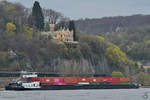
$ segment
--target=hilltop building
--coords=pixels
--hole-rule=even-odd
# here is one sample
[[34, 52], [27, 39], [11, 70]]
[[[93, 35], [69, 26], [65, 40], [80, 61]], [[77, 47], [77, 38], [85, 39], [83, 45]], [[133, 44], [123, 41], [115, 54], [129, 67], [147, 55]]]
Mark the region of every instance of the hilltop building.
[[51, 24], [49, 25], [50, 27], [50, 31], [46, 32], [43, 32], [40, 34], [50, 36], [53, 38], [51, 39], [55, 39], [63, 42], [72, 43], [77, 43], [77, 41], [74, 41], [73, 37], [73, 33], [75, 32], [68, 30], [70, 29], [61, 28], [57, 31], [55, 31], [55, 24]]

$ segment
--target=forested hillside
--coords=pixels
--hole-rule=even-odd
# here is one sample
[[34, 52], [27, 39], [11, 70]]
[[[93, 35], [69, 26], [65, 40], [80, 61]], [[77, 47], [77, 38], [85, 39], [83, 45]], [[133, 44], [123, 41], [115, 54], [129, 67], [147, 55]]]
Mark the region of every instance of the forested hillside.
[[[0, 62], [1, 60], [0, 67], [0, 71], [18, 71], [22, 70], [39, 71], [44, 71], [60, 73], [87, 73], [85, 74], [92, 73], [110, 73], [113, 71], [120, 71], [124, 73], [124, 75], [134, 74], [137, 73], [138, 66], [137, 63], [127, 58], [125, 53], [121, 51], [119, 47], [105, 40], [102, 36], [98, 36], [90, 35], [83, 34], [77, 31], [77, 35], [79, 43], [75, 48], [70, 48], [64, 43], [58, 43], [49, 37], [49, 38], [43, 36], [39, 33], [46, 28], [42, 27], [36, 22], [36, 18], [33, 16], [38, 13], [34, 13], [20, 4], [17, 3], [13, 4], [3, 0], [0, 4], [1, 11], [0, 20]], [[43, 17], [46, 18], [52, 18], [48, 16], [51, 15], [50, 10], [45, 10], [43, 11], [37, 1], [37, 8], [44, 12]], [[52, 19], [48, 22], [44, 22], [45, 24], [50, 22], [54, 23], [58, 20], [52, 20]], [[58, 15], [57, 19], [61, 16], [58, 13], [54, 11]], [[62, 19], [64, 21], [59, 22], [62, 27], [62, 22], [67, 20]], [[40, 19], [38, 19], [39, 22], [41, 20], [41, 26], [42, 20]], [[35, 10], [34, 6], [32, 10]], [[43, 14], [38, 14], [41, 16]]]
[[[148, 22], [145, 18], [144, 21], [139, 21], [133, 26], [136, 28], [137, 23], [142, 24], [144, 28], [138, 28], [138, 30], [133, 30], [129, 27], [134, 25], [129, 23], [118, 25], [126, 25], [125, 31], [119, 30], [115, 32], [109, 29], [116, 29], [116, 27], [113, 28], [107, 27], [111, 23], [116, 25], [114, 20], [111, 17], [112, 22], [108, 20], [109, 18], [104, 18], [105, 22], [104, 20], [99, 27], [97, 19], [94, 23], [96, 26], [91, 27], [92, 23], [80, 24], [81, 25], [76, 24], [77, 28], [73, 25], [74, 21], [70, 21], [69, 19], [59, 12], [55, 11], [51, 9], [43, 9], [37, 1], [33, 4], [33, 8], [29, 9], [18, 3], [12, 3], [5, 1], [1, 1], [0, 4], [0, 71], [31, 71], [48, 72], [52, 72], [62, 74], [110, 74], [113, 72], [122, 72], [124, 76], [128, 76], [134, 79], [138, 77], [145, 77], [145, 73], [142, 72], [142, 70], [135, 60], [149, 59], [149, 39], [148, 35], [149, 31]], [[67, 45], [66, 43], [56, 40], [55, 40], [50, 37], [45, 36], [41, 34], [44, 31], [49, 31], [49, 24], [56, 24], [56, 30], [62, 27], [68, 28], [74, 30], [74, 40], [78, 41], [78, 44], [75, 46]], [[150, 79], [146, 73], [146, 79], [142, 82], [148, 82]], [[137, 43], [145, 43], [142, 46]], [[142, 50], [146, 50], [145, 54], [143, 54]], [[99, 33], [96, 35], [92, 35], [92, 33]], [[121, 48], [121, 49], [117, 46], [118, 44]], [[117, 23], [120, 23], [119, 19]], [[79, 24], [79, 21], [75, 22]], [[100, 31], [96, 30], [103, 29]], [[86, 33], [91, 33], [87, 35]], [[137, 51], [140, 50], [141, 52]], [[137, 73], [141, 72], [140, 74]]]
[[80, 20], [76, 21], [76, 26], [83, 32], [89, 34], [95, 34], [100, 35], [105, 37], [105, 39], [117, 45], [126, 53], [128, 57], [136, 61], [138, 61], [144, 64], [144, 65], [149, 63], [150, 55], [149, 57], [150, 51], [150, 15], [133, 15], [135, 16], [131, 16], [121, 17], [122, 16], [116, 17], [111, 17], [99, 19], [90, 19]]
[[97, 19], [81, 19], [76, 21], [76, 25], [77, 29], [78, 29], [85, 33], [90, 34], [95, 34], [106, 33], [110, 32], [108, 33], [119, 31], [126, 31], [128, 29], [136, 29], [147, 26], [150, 26], [150, 15], [134, 15], [132, 16], [122, 16], [110, 17], [106, 17], [99, 19], [101, 18]]

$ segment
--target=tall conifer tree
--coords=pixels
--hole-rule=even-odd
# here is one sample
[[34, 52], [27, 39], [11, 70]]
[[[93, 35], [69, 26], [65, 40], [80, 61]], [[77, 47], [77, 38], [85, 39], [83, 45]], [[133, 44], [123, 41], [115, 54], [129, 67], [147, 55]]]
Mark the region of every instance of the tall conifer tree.
[[74, 41], [77, 41], [76, 32], [74, 21], [72, 20], [73, 21], [69, 21], [69, 30], [72, 31], [73, 29], [73, 37]]
[[39, 2], [37, 1], [36, 0], [32, 9], [32, 14], [33, 26], [40, 30], [43, 30], [44, 28], [44, 19], [42, 11], [42, 7], [41, 9]]

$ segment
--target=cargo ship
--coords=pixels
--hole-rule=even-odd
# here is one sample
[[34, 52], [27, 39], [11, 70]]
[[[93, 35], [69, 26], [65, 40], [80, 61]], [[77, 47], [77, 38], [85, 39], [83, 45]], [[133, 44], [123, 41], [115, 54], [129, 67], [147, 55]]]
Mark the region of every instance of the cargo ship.
[[120, 78], [102, 77], [39, 77], [37, 76], [39, 75], [31, 73], [33, 74], [28, 74], [22, 75], [17, 79], [10, 82], [9, 84], [5, 86], [5, 90], [70, 90], [87, 89], [136, 89], [140, 87], [138, 84], [133, 84], [130, 82], [130, 78]]

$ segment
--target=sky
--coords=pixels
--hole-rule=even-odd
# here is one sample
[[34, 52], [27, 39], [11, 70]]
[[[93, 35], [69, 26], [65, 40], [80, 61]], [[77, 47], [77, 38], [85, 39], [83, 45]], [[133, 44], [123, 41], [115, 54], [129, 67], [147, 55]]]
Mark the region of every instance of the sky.
[[[40, 4], [42, 8], [48, 8], [53, 9], [64, 14], [66, 16], [71, 18], [72, 19], [89, 18], [98, 18], [114, 16], [128, 16], [136, 14], [142, 14], [147, 15], [145, 14], [150, 14], [150, 0], [37, 0], [35, 1], [39, 1]], [[32, 7], [35, 0], [8, 0], [8, 1], [15, 2], [19, 2], [25, 6], [28, 7]]]

